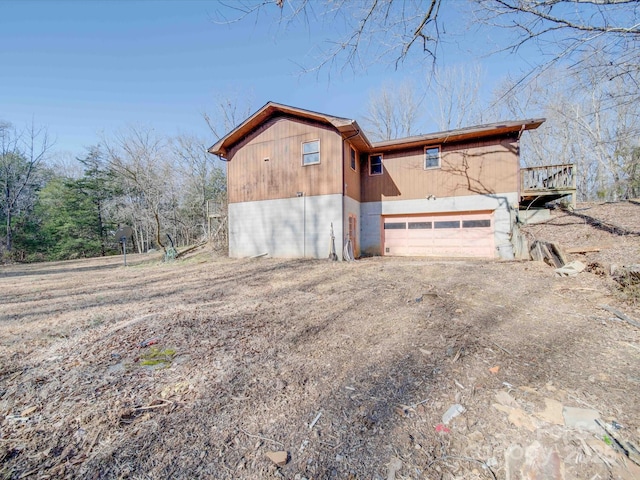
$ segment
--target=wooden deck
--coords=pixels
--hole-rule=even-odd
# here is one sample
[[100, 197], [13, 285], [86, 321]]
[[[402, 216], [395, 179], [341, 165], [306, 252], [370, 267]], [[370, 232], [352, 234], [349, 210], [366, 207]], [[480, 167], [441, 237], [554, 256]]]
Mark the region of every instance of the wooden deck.
[[575, 164], [564, 164], [560, 165], [555, 165], [521, 168], [520, 203], [520, 208], [540, 207], [547, 203], [560, 198], [571, 195], [571, 202], [575, 207], [576, 195], [576, 185]]

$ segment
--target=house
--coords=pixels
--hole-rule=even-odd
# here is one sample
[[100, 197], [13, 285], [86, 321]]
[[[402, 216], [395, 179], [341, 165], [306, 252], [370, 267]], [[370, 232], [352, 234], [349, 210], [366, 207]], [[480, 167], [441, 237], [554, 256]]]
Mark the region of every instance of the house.
[[342, 258], [345, 244], [351, 248], [354, 256], [369, 255], [494, 257], [513, 258], [511, 237], [521, 195], [519, 140], [524, 131], [538, 128], [545, 119], [534, 119], [496, 123], [381, 142], [371, 142], [354, 120], [269, 102], [207, 150], [228, 162], [228, 204], [229, 256], [244, 257], [265, 254], [276, 257], [328, 258], [333, 240], [338, 257]]

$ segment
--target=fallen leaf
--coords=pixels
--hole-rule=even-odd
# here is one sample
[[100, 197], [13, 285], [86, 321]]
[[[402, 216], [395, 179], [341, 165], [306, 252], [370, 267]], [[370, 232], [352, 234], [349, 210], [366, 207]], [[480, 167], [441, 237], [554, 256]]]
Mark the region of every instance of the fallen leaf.
[[534, 423], [532, 418], [525, 412], [520, 408], [515, 408], [503, 405], [497, 404], [491, 405], [496, 409], [503, 412], [508, 414], [508, 421], [515, 426], [519, 428], [522, 427], [527, 429], [530, 431], [535, 431], [536, 427]]
[[493, 374], [497, 374], [500, 370], [501, 367], [499, 366], [495, 366], [489, 369], [489, 371]]

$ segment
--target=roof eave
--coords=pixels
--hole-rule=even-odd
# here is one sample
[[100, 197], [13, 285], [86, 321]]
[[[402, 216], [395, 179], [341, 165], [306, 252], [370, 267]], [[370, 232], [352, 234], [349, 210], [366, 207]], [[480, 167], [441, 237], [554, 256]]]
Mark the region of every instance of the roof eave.
[[372, 143], [372, 149], [377, 151], [382, 150], [394, 150], [414, 147], [424, 145], [449, 143], [477, 138], [484, 138], [504, 134], [518, 132], [524, 130], [532, 130], [537, 128], [547, 119], [543, 118], [531, 119], [495, 123], [430, 134], [378, 142]]
[[224, 159], [230, 148], [260, 124], [273, 115], [278, 112], [312, 120], [330, 124], [340, 131], [351, 127], [356, 121], [347, 118], [337, 117], [272, 102], [269, 102], [261, 108], [208, 149], [209, 153], [216, 155]]

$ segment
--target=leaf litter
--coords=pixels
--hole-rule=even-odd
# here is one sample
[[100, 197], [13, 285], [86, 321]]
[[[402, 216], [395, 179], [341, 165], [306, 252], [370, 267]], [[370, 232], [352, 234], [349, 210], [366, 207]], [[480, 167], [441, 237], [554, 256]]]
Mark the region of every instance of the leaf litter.
[[[306, 260], [231, 260], [204, 253], [167, 265], [146, 256], [131, 256], [132, 267], [119, 267], [117, 258], [2, 267], [0, 286], [7, 300], [0, 311], [0, 478], [273, 478], [388, 478], [392, 471], [395, 478], [500, 478], [532, 468], [522, 458], [552, 458], [549, 468], [561, 465], [567, 478], [635, 478], [634, 466], [593, 433], [568, 427], [548, 412], [549, 406], [591, 409], [608, 425], [613, 421], [630, 441], [638, 442], [639, 331], [632, 326], [616, 320], [596, 306], [605, 303], [639, 319], [638, 307], [616, 294], [614, 282], [604, 276], [584, 272], [573, 278], [555, 278], [551, 267], [533, 262], [383, 258], [365, 259], [348, 264]], [[638, 239], [610, 234], [607, 241], [624, 244], [620, 252], [638, 251]], [[454, 404], [460, 413], [443, 429], [442, 417]], [[593, 254], [620, 263], [612, 251]], [[279, 462], [270, 461], [267, 452], [279, 452]], [[148, 339], [159, 341], [142, 347]]]

